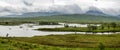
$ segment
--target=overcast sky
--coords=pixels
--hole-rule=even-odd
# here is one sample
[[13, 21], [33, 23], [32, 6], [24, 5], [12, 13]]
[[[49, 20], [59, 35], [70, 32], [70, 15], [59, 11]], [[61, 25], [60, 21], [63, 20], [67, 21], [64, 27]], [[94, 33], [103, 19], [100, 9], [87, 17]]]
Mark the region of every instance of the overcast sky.
[[120, 0], [0, 0], [0, 16], [11, 15], [20, 15], [24, 13], [33, 12], [44, 12], [48, 11], [48, 12], [52, 10], [57, 11], [58, 11], [69, 13], [84, 13], [88, 11], [90, 7], [95, 7], [100, 9], [100, 10], [106, 14], [111, 15], [120, 15]]

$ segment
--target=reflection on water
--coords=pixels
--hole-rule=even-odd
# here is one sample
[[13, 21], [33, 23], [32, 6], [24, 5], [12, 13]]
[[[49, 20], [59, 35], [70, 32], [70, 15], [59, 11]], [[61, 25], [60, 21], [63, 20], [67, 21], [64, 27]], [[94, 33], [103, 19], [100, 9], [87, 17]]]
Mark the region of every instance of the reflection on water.
[[[74, 33], [76, 32], [51, 32], [47, 31], [49, 32], [45, 31], [38, 31], [33, 29], [44, 28], [55, 28], [64, 27], [64, 24], [66, 23], [59, 23], [62, 25], [42, 25], [28, 24], [24, 24], [16, 26], [4, 26], [0, 25], [0, 36], [6, 36], [6, 34], [9, 34], [9, 36], [14, 37], [26, 37], [39, 36], [49, 35], [54, 34], [62, 34], [60, 35], [64, 34], [68, 34]], [[87, 24], [67, 24], [71, 26], [83, 27], [87, 27]], [[78, 32], [76, 33], [83, 34], [87, 34], [84, 32]], [[89, 34], [93, 34], [91, 33], [86, 33]], [[96, 34], [100, 34], [102, 33], [98, 33]], [[109, 33], [105, 33], [103, 34], [107, 34]]]

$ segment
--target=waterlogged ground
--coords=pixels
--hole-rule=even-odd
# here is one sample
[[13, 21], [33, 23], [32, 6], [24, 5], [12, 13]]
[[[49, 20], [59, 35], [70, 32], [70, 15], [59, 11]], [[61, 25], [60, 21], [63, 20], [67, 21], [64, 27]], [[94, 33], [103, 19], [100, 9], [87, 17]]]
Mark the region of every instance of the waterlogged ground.
[[[39, 31], [34, 29], [38, 29], [38, 28], [60, 28], [60, 27], [64, 27], [64, 25], [65, 23], [60, 23], [61, 25], [35, 25], [35, 24], [22, 24], [22, 25], [18, 25], [18, 26], [3, 26], [3, 25], [0, 25], [0, 36], [3, 36], [4, 37], [6, 36], [6, 34], [9, 34], [9, 36], [11, 36], [11, 37], [32, 37], [32, 36], [43, 36], [43, 35], [51, 35], [51, 34], [71, 34], [71, 33], [75, 33], [75, 32], [49, 32], [49, 31]], [[77, 26], [77, 27], [87, 27], [87, 24], [76, 24], [76, 23], [72, 23], [72, 24], [70, 23], [70, 24], [68, 24], [69, 26]], [[85, 32], [76, 32], [80, 34], [87, 34]], [[88, 33], [88, 34], [92, 34], [92, 33]], [[101, 33], [97, 33], [97, 34], [101, 34]], [[108, 33], [104, 33], [104, 34], [108, 34]], [[99, 26], [99, 25], [98, 26]], [[110, 33], [109, 34], [110, 34]]]

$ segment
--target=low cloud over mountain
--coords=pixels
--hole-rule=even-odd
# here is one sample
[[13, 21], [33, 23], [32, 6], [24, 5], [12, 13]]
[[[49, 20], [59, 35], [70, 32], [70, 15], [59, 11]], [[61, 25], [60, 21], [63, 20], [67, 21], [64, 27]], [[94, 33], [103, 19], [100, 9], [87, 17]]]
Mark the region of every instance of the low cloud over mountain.
[[26, 15], [31, 14], [31, 13], [36, 15], [40, 14], [38, 15], [42, 14], [40, 15], [49, 15], [53, 14], [51, 15], [58, 14], [86, 14], [84, 13], [89, 14], [98, 14], [103, 15], [101, 14], [105, 15], [118, 16], [120, 15], [120, 5], [119, 7], [120, 3], [120, 0], [0, 0], [0, 16], [9, 16], [24, 15], [22, 16]]

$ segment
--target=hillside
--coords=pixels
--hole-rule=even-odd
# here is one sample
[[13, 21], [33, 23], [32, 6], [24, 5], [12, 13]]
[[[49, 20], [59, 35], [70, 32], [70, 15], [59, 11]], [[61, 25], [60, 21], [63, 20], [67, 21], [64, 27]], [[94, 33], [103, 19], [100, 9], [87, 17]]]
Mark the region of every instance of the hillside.
[[2, 17], [1, 16], [0, 21], [47, 21], [60, 22], [70, 22], [83, 23], [94, 23], [107, 22], [120, 22], [120, 18], [116, 17], [108, 16], [103, 16], [91, 15], [87, 15], [83, 14], [79, 15], [77, 14], [73, 14], [75, 15], [58, 15], [50, 16], [46, 16], [32, 17]]
[[[78, 22], [83, 23], [81, 22], [85, 23], [89, 23], [102, 22], [119, 22], [120, 20], [120, 18], [107, 16], [102, 16], [90, 15], [86, 15], [84, 14], [80, 15], [74, 14], [76, 15], [66, 15], [54, 16], [50, 17], [52, 16], [48, 17], [48, 21], [49, 20], [52, 21], [60, 21], [65, 22], [63, 21], [68, 22]], [[42, 17], [38, 17], [41, 18], [42, 20]], [[46, 19], [47, 19], [47, 18], [43, 17]]]

